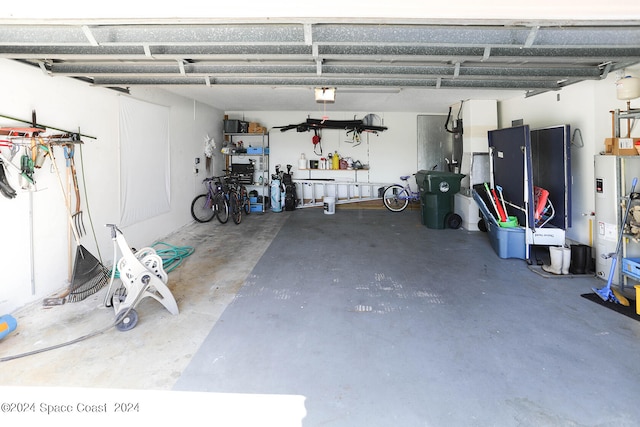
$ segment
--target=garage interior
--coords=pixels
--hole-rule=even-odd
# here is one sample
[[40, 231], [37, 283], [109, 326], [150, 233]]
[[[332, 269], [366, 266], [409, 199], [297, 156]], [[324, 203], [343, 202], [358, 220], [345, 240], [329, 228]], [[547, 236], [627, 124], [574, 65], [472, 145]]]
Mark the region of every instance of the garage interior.
[[[598, 230], [595, 157], [601, 154], [614, 126], [611, 110], [637, 111], [637, 99], [620, 99], [615, 84], [628, 76], [640, 76], [640, 12], [589, 14], [527, 19], [516, 13], [491, 19], [474, 9], [476, 15], [436, 18], [441, 8], [410, 17], [373, 8], [368, 18], [289, 17], [276, 3], [273, 18], [156, 18], [73, 16], [50, 19], [0, 15], [0, 73], [8, 84], [0, 104], [0, 128], [44, 128], [43, 134], [74, 134], [85, 232], [74, 237], [71, 203], [64, 196], [70, 153], [57, 146], [27, 186], [9, 164], [20, 165], [18, 156], [5, 163], [6, 175], [18, 195], [0, 198], [3, 211], [14, 225], [4, 232], [2, 311], [18, 320], [16, 329], [0, 339], [0, 390], [17, 401], [64, 403], [142, 401], [136, 420], [184, 421], [185, 412], [206, 416], [212, 424], [293, 426], [485, 425], [560, 426], [587, 425], [636, 426], [640, 420], [640, 410], [631, 398], [638, 393], [639, 369], [632, 356], [640, 350], [639, 315], [585, 297], [609, 283], [594, 271], [583, 274], [551, 274], [540, 268], [551, 263], [548, 245], [531, 245], [530, 257], [502, 256], [473, 218], [460, 228], [427, 228], [419, 200], [402, 212], [389, 212], [378, 195], [368, 202], [338, 203], [330, 215], [324, 205], [250, 213], [239, 224], [199, 223], [189, 213], [190, 202], [204, 190], [202, 180], [226, 169], [224, 118], [258, 123], [268, 128], [268, 179], [277, 165], [296, 164], [302, 154], [314, 159], [313, 130], [281, 127], [312, 119], [349, 120], [375, 115], [388, 130], [362, 133], [363, 145], [355, 147], [348, 130], [321, 129], [325, 153], [341, 151], [370, 165], [362, 180], [389, 185], [432, 165], [420, 157], [420, 116], [435, 117], [442, 125], [459, 118], [458, 147], [461, 153], [488, 153], [488, 131], [531, 125], [531, 129], [570, 124], [571, 226], [561, 232], [566, 245], [593, 245], [595, 259]], [[115, 309], [105, 306], [106, 285], [80, 301], [47, 306], [42, 303], [67, 289], [79, 245], [110, 268], [118, 256], [105, 224], [119, 224], [132, 248], [146, 248], [159, 241], [194, 251], [168, 274], [168, 285], [180, 311], [175, 315], [151, 297], [137, 305], [138, 323], [126, 332], [114, 329]], [[124, 140], [151, 136], [167, 140], [159, 149], [128, 158]], [[312, 171], [294, 167], [294, 180], [313, 176], [341, 180], [352, 171]], [[635, 290], [627, 277], [613, 288], [635, 305]], [[336, 88], [335, 101], [316, 101], [315, 88]], [[618, 130], [632, 139], [638, 132], [626, 118]], [[41, 419], [42, 414], [13, 413], [8, 420]], [[628, 181], [638, 173], [633, 158], [621, 178]], [[78, 414], [57, 414], [69, 424], [87, 421]], [[11, 137], [4, 135], [3, 155], [9, 158]], [[636, 256], [631, 238], [624, 246], [627, 256]], [[215, 140], [216, 152], [208, 158], [204, 150]], [[483, 218], [474, 201], [470, 211]], [[114, 414], [93, 414], [109, 421]]]

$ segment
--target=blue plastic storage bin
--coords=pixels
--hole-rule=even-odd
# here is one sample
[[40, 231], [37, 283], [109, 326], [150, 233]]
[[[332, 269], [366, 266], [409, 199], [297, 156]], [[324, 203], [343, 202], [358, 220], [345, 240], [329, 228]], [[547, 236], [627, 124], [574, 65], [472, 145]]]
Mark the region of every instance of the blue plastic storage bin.
[[483, 200], [475, 190], [473, 190], [473, 197], [479, 207], [485, 222], [491, 245], [496, 253], [501, 258], [511, 258], [526, 259], [526, 236], [524, 227], [519, 226], [511, 228], [500, 227], [496, 219], [489, 211]]
[[487, 222], [487, 228], [491, 244], [493, 248], [500, 258], [511, 258], [526, 259], [526, 246], [525, 229], [522, 227], [507, 228], [501, 227], [495, 222]]
[[624, 274], [636, 280], [636, 281], [640, 281], [640, 258], [622, 258], [622, 270]]

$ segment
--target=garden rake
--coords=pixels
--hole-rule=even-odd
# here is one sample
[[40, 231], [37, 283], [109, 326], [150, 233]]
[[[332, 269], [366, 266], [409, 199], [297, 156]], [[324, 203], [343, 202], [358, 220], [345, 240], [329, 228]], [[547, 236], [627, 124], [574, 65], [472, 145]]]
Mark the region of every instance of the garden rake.
[[66, 291], [63, 294], [53, 298], [46, 298], [43, 302], [43, 306], [48, 306], [63, 305], [65, 301], [72, 302], [78, 302], [97, 292], [109, 282], [109, 270], [83, 246], [80, 243], [80, 237], [70, 207], [70, 203], [64, 191], [64, 186], [53, 152], [51, 144], [48, 144], [49, 153], [61, 186], [65, 201], [70, 227], [75, 240], [77, 244], [74, 268], [70, 284]]

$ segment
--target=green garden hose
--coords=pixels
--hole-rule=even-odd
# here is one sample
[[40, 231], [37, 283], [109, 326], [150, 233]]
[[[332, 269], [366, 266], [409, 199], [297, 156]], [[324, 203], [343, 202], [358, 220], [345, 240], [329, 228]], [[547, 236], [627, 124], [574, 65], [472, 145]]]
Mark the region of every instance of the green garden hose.
[[[174, 270], [181, 265], [185, 258], [194, 253], [195, 249], [190, 246], [176, 246], [163, 242], [155, 242], [152, 246], [158, 256], [162, 259], [163, 264], [163, 268], [167, 274], [168, 273]], [[119, 273], [116, 269], [115, 277], [119, 279]]]
[[163, 268], [168, 273], [172, 271], [180, 265], [184, 259], [191, 255], [196, 250], [192, 247], [188, 246], [175, 246], [162, 242], [155, 242], [152, 246], [156, 252], [161, 258], [163, 261]]

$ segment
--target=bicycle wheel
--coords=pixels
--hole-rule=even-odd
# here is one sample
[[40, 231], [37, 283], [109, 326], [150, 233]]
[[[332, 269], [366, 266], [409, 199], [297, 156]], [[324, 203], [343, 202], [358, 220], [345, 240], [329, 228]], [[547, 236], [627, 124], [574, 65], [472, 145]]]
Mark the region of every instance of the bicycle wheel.
[[228, 221], [229, 217], [229, 206], [225, 196], [223, 193], [217, 193], [214, 197], [214, 201], [216, 214], [217, 218], [220, 223], [224, 224]]
[[242, 207], [237, 191], [231, 191], [230, 196], [230, 207], [231, 215], [235, 224], [240, 224], [242, 217]]
[[383, 200], [385, 207], [389, 210], [393, 212], [400, 212], [404, 210], [408, 205], [410, 196], [405, 188], [399, 185], [395, 184], [386, 188], [383, 194]]
[[192, 202], [191, 207], [191, 215], [197, 222], [201, 223], [205, 223], [211, 221], [215, 215], [215, 213], [212, 202], [211, 198], [209, 198], [207, 194], [201, 194], [195, 198]]
[[248, 215], [251, 213], [251, 205], [247, 190], [245, 186], [241, 186], [241, 198], [245, 214]]

